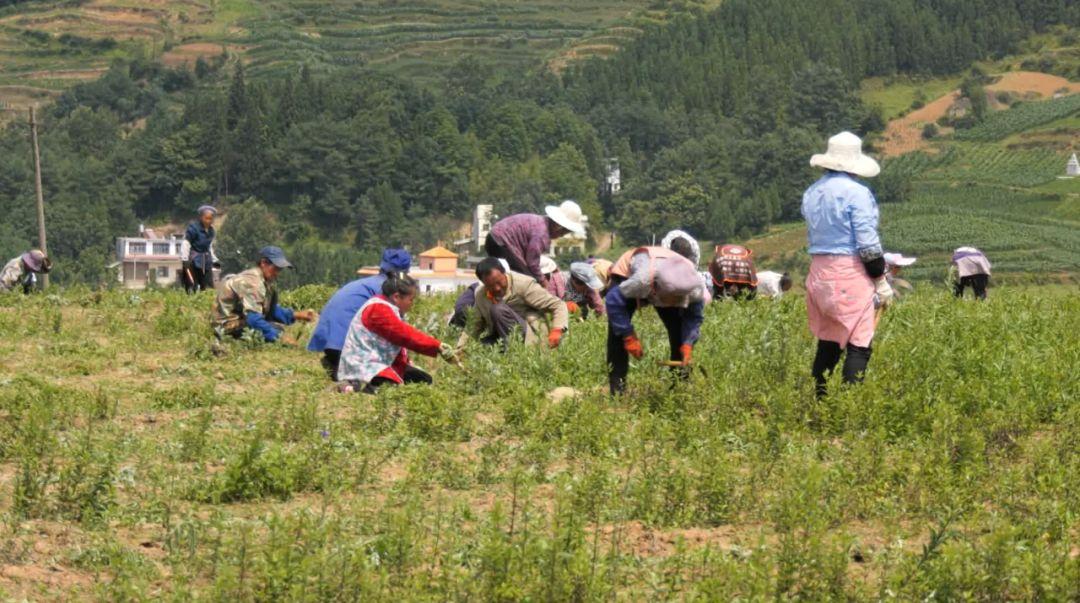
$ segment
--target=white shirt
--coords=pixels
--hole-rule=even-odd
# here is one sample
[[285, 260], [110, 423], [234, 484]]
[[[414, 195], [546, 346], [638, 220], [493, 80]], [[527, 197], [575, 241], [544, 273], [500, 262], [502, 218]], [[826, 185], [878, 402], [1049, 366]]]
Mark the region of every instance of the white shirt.
[[776, 299], [781, 297], [783, 293], [780, 284], [783, 274], [772, 271], [757, 272], [758, 284], [756, 290], [759, 295], [767, 296]]

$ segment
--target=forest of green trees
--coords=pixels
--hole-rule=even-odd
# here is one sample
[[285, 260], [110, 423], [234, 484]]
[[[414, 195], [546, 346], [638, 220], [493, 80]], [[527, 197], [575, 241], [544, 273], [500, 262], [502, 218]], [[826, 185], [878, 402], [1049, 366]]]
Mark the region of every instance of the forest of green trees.
[[[386, 243], [423, 246], [448, 237], [476, 203], [494, 203], [501, 216], [565, 198], [576, 198], [598, 224], [638, 241], [677, 226], [714, 241], [745, 234], [797, 215], [800, 192], [814, 176], [805, 160], [840, 128], [868, 134], [884, 127], [880, 112], [858, 100], [858, 82], [865, 76], [899, 73], [941, 74], [962, 71], [975, 59], [1005, 54], [1026, 37], [1056, 23], [1080, 24], [1080, 6], [1068, 0], [729, 0], [714, 12], [682, 17], [648, 31], [614, 58], [583, 63], [559, 77], [539, 67], [530, 74], [497, 72], [464, 57], [437, 85], [422, 87], [401, 78], [356, 68], [313, 74], [307, 68], [282, 79], [248, 79], [239, 60], [199, 61], [191, 71], [143, 61], [118, 62], [101, 79], [73, 87], [45, 112], [41, 141], [50, 248], [60, 282], [105, 282], [114, 236], [133, 234], [139, 223], [189, 219], [197, 206], [211, 201], [230, 212], [218, 248], [229, 270], [241, 266], [253, 241], [282, 242], [295, 255], [300, 280], [342, 280]], [[0, 250], [7, 258], [36, 242], [32, 162], [26, 123], [11, 123], [0, 135]], [[596, 191], [609, 155], [620, 159], [626, 189], [617, 199], [605, 199]], [[903, 184], [886, 178], [875, 183], [882, 202], [902, 196]]]

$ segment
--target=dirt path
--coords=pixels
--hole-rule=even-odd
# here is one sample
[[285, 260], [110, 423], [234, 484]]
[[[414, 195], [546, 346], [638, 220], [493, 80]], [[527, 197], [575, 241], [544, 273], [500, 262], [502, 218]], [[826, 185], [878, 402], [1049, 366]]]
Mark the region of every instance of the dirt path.
[[[922, 129], [926, 124], [933, 123], [946, 114], [948, 110], [959, 97], [959, 91], [955, 90], [927, 104], [923, 107], [889, 123], [883, 137], [882, 149], [885, 156], [895, 156], [922, 149], [927, 147], [927, 142], [922, 137]], [[1015, 71], [1000, 75], [998, 81], [985, 87], [989, 93], [1008, 92], [1022, 97], [1041, 98], [1049, 97], [1060, 91], [1068, 93], [1080, 93], [1080, 83], [1074, 83], [1064, 78], [1044, 73], [1024, 71]]]
[[933, 123], [946, 114], [948, 110], [959, 97], [959, 91], [953, 91], [927, 104], [923, 107], [889, 123], [883, 137], [882, 152], [887, 156], [896, 156], [924, 148], [927, 143], [922, 137], [922, 130], [926, 124]]

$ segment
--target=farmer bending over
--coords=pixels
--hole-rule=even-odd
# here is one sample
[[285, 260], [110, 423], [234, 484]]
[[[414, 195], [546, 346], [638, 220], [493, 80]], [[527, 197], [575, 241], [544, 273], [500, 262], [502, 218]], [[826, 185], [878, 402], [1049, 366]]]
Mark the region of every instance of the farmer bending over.
[[[471, 337], [477, 338], [485, 345], [507, 342], [515, 332], [524, 339], [526, 345], [536, 344], [546, 336], [548, 345], [553, 348], [558, 346], [568, 325], [568, 313], [566, 303], [551, 294], [533, 278], [514, 272], [508, 272], [498, 259], [490, 257], [481, 261], [476, 269], [476, 276], [482, 283], [475, 293], [475, 306], [477, 317], [472, 329], [463, 333], [458, 343], [459, 348]], [[550, 331], [547, 322], [549, 316], [551, 323]]]
[[508, 262], [510, 270], [531, 276], [543, 286], [547, 287], [547, 280], [541, 268], [541, 256], [549, 251], [552, 241], [569, 233], [584, 236], [586, 231], [585, 222], [580, 206], [575, 201], [567, 200], [557, 206], [546, 206], [546, 217], [534, 214], [516, 214], [505, 218], [494, 224], [485, 241], [485, 250], [490, 257], [501, 258]]
[[714, 291], [714, 297], [718, 300], [722, 298], [737, 299], [753, 299], [755, 295], [758, 281], [752, 257], [754, 253], [749, 249], [741, 245], [730, 244], [716, 247], [715, 256], [708, 268], [713, 281]]
[[52, 262], [43, 252], [37, 249], [33, 249], [24, 253], [8, 262], [0, 272], [0, 291], [9, 291], [21, 285], [24, 294], [29, 294], [36, 283], [36, 274], [47, 273], [51, 270]]
[[670, 249], [662, 247], [642, 247], [630, 250], [623, 254], [610, 270], [609, 289], [605, 298], [608, 320], [607, 356], [609, 367], [609, 384], [612, 395], [624, 392], [630, 357], [642, 358], [643, 347], [632, 325], [632, 318], [637, 308], [646, 304], [654, 306], [668, 333], [671, 361], [680, 363], [683, 376], [687, 376], [693, 347], [698, 339], [703, 319], [704, 285], [692, 261], [693, 249], [686, 238], [677, 238], [672, 241]]
[[973, 247], [959, 247], [954, 252], [948, 280], [954, 285], [954, 295], [958, 298], [962, 298], [967, 287], [971, 287], [976, 298], [980, 300], [986, 300], [991, 268], [990, 262], [981, 251]]
[[240, 273], [226, 276], [221, 282], [212, 312], [212, 325], [219, 340], [226, 335], [239, 338], [247, 328], [259, 332], [266, 342], [282, 341], [293, 346], [296, 342], [290, 337], [281, 335], [281, 325], [291, 325], [297, 320], [307, 322], [315, 319], [315, 314], [312, 310], [295, 311], [277, 305], [277, 292], [274, 285], [281, 270], [293, 267], [279, 247], [267, 246], [260, 250], [258, 265]]

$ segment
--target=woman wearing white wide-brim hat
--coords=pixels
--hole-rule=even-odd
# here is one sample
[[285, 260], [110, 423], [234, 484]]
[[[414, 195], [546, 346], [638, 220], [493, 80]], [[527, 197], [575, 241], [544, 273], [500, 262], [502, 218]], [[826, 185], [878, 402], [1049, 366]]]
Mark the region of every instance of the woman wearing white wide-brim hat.
[[485, 242], [485, 250], [489, 256], [507, 260], [512, 271], [531, 276], [546, 287], [547, 279], [540, 265], [541, 256], [549, 251], [552, 240], [571, 233], [584, 237], [586, 230], [586, 220], [579, 205], [570, 199], [557, 206], [547, 206], [545, 210], [546, 216], [534, 214], [516, 214], [503, 219], [494, 224]]
[[806, 283], [809, 327], [818, 340], [817, 351], [812, 370], [819, 398], [826, 393], [826, 380], [846, 350], [842, 379], [848, 384], [861, 381], [871, 355], [871, 346], [876, 324], [876, 307], [889, 305], [895, 296], [885, 277], [886, 264], [878, 231], [878, 209], [873, 193], [858, 177], [871, 178], [881, 172], [877, 161], [862, 153], [862, 139], [849, 132], [843, 132], [829, 139], [827, 153], [812, 156], [810, 165], [825, 169], [826, 173], [805, 191], [802, 202], [802, 214], [807, 221], [809, 252], [813, 260]]

